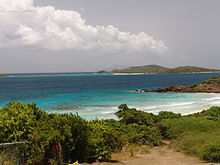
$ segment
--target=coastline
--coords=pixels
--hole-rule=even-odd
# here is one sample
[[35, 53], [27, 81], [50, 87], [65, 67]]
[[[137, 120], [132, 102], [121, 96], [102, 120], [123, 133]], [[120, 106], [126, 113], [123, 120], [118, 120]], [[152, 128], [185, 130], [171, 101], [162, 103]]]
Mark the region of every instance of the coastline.
[[142, 75], [147, 73], [111, 73], [109, 74], [116, 75]]
[[15, 78], [19, 77], [23, 78], [30, 77], [67, 77], [84, 76], [93, 76], [116, 75], [114, 76], [123, 75], [156, 75], [171, 74], [169, 75], [176, 74], [207, 74], [220, 73], [220, 72], [184, 72], [170, 73], [162, 72], [164, 73], [156, 72], [143, 72], [121, 73], [110, 73], [112, 72], [100, 73], [95, 72], [87, 73], [88, 72], [82, 73], [67, 73], [63, 72], [65, 73], [18, 73], [20, 74], [14, 73], [8, 74], [4, 76], [0, 76], [0, 78]]
[[[147, 74], [145, 75], [156, 74], [194, 74], [209, 73], [220, 73], [219, 71], [215, 72], [139, 72], [135, 73], [137, 72], [125, 73], [127, 72], [112, 73], [110, 72], [106, 74], [119, 75], [141, 75], [145, 74], [143, 75]], [[100, 74], [102, 74], [101, 72]]]
[[[22, 88], [22, 92], [23, 96], [22, 101], [27, 102], [35, 102], [47, 112], [55, 113], [79, 113], [84, 119], [95, 119], [96, 117], [100, 119], [115, 118], [114, 113], [117, 109], [118, 105], [125, 103], [130, 106], [139, 108], [141, 110], [156, 113], [160, 111], [166, 110], [184, 114], [185, 113], [207, 108], [216, 105], [220, 105], [220, 99], [204, 101], [204, 99], [215, 99], [220, 96], [215, 94], [199, 93], [142, 93], [140, 94], [128, 92], [129, 91], [144, 87], [153, 88], [164, 86], [167, 84], [171, 84], [174, 79], [177, 85], [182, 83], [186, 84], [197, 83], [207, 79], [203, 77], [208, 77], [219, 76], [219, 74], [176, 74], [159, 75], [133, 76], [112, 76], [102, 74], [91, 76], [80, 75], [80, 77], [59, 77], [61, 76], [37, 78], [34, 77], [9, 79], [10, 78], [1, 78], [2, 90], [1, 89], [2, 99], [0, 103], [0, 106], [4, 106], [9, 102], [13, 102], [21, 100], [20, 89], [19, 91], [15, 90], [13, 97], [10, 94], [11, 88], [9, 87], [13, 84], [15, 89], [19, 89], [20, 84], [24, 84]], [[53, 85], [52, 87], [43, 85], [46, 83], [60, 86], [55, 91]], [[26, 85], [27, 80], [35, 83]], [[54, 108], [45, 109], [48, 107], [52, 107]], [[192, 104], [189, 102], [195, 102]], [[20, 83], [13, 83], [18, 82]]]
[[216, 76], [218, 77], [213, 77], [208, 79], [204, 81], [199, 84], [193, 84], [185, 86], [168, 86], [164, 88], [148, 89], [138, 89], [134, 91], [141, 93], [148, 92], [160, 92], [158, 93], [166, 92], [170, 92], [189, 93], [220, 93], [220, 76]]

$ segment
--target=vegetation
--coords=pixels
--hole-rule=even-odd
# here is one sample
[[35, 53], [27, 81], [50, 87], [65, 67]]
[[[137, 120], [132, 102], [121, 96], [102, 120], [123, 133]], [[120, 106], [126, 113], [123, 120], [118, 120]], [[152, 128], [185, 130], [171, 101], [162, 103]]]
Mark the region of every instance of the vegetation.
[[168, 69], [168, 71], [166, 72], [171, 73], [186, 73], [201, 72], [216, 72], [220, 71], [220, 70], [215, 69], [211, 69], [199, 67], [191, 66], [181, 66], [183, 67], [179, 67]]
[[147, 65], [145, 66], [134, 66], [123, 69], [116, 69], [111, 71], [111, 72], [116, 73], [137, 73], [152, 72], [166, 72], [166, 71], [168, 68], [157, 65]]
[[81, 162], [108, 161], [111, 157], [111, 153], [119, 151], [123, 148], [129, 148], [133, 156], [134, 146], [156, 146], [162, 144], [162, 139], [168, 139], [172, 141], [171, 146], [188, 154], [197, 156], [205, 160], [213, 162], [220, 162], [220, 107], [214, 107], [195, 114], [184, 116], [170, 112], [163, 111], [156, 115], [130, 108], [125, 104], [120, 105], [116, 114], [120, 120], [107, 119], [109, 120], [97, 120], [87, 121], [79, 116], [71, 114], [49, 114], [37, 108], [36, 104], [30, 103], [25, 104], [19, 103], [11, 103], [1, 109], [0, 110], [0, 143], [15, 142], [23, 141], [27, 142], [25, 146], [25, 162], [28, 164], [44, 164], [42, 165], [53, 164], [72, 163], [77, 161]]
[[192, 92], [190, 93], [195, 92], [193, 93], [197, 92], [212, 93], [220, 93], [220, 76], [216, 77], [210, 78], [209, 79], [199, 84], [194, 84], [186, 86], [169, 86], [164, 88], [150, 89], [139, 89], [135, 91], [137, 92]]
[[[84, 161], [86, 158], [87, 147], [88, 147], [89, 130], [87, 122], [83, 119], [76, 115], [58, 114], [48, 114], [42, 111], [33, 104], [11, 103], [5, 107], [0, 110], [0, 143], [24, 141], [28, 143], [25, 150], [25, 158], [27, 163], [35, 163], [46, 164], [54, 160], [55, 161], [60, 163], [62, 158], [65, 160], [75, 160]], [[60, 154], [63, 153], [63, 156]]]
[[159, 125], [164, 137], [168, 138], [173, 141], [174, 147], [179, 149], [183, 151], [188, 154], [196, 156], [207, 161], [216, 162], [220, 162], [220, 152], [219, 148], [220, 140], [220, 126], [219, 128], [220, 120], [219, 116], [220, 112], [220, 107], [213, 107], [209, 109], [192, 115], [184, 116], [174, 119], [167, 119], [160, 121]]
[[188, 73], [205, 72], [220, 72], [220, 70], [216, 69], [211, 69], [199, 67], [191, 66], [186, 66], [171, 68], [161, 66], [157, 65], [148, 65], [144, 66], [134, 66], [122, 69], [115, 69], [110, 72], [113, 73]]
[[220, 85], [220, 76], [216, 77], [210, 78], [209, 79], [201, 83], [204, 84], [216, 84]]
[[[112, 152], [119, 151], [125, 146], [133, 144], [141, 145], [143, 144], [154, 145], [158, 145], [162, 142], [162, 137], [160, 134], [159, 128], [155, 126], [154, 114], [149, 115], [139, 111], [137, 116], [129, 117], [131, 114], [129, 108], [125, 109], [126, 113], [121, 111], [123, 120], [115, 121], [117, 120], [99, 120], [87, 121], [81, 118], [80, 116], [71, 114], [49, 114], [36, 107], [36, 104], [32, 103], [23, 104], [19, 102], [16, 103], [9, 103], [7, 106], [0, 109], [0, 143], [17, 142], [25, 141], [27, 144], [25, 150], [25, 162], [29, 164], [43, 164], [43, 165], [56, 163], [60, 164], [63, 162], [73, 162], [77, 161], [81, 162], [106, 161], [110, 159]], [[134, 122], [141, 118], [139, 122]]]
[[200, 91], [204, 92], [202, 91], [206, 92], [204, 91], [217, 92], [215, 91], [219, 92], [220, 90], [220, 76], [216, 77], [210, 78], [208, 80], [204, 81], [200, 84], [195, 84], [188, 86], [186, 86], [190, 88], [194, 91], [200, 92]]

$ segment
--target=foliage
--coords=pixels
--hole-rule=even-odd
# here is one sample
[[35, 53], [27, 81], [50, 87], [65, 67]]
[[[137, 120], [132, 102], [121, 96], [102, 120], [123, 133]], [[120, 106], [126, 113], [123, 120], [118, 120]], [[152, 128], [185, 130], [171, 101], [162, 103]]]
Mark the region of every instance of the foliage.
[[155, 125], [156, 120], [156, 116], [151, 113], [147, 113], [142, 111], [136, 110], [135, 108], [129, 109], [126, 104], [122, 104], [118, 107], [119, 111], [114, 114], [119, 117], [120, 121], [126, 124], [131, 124], [135, 123], [140, 125], [144, 125], [151, 126]]
[[0, 143], [26, 141], [25, 150], [25, 160], [27, 164], [62, 164], [62, 162], [80, 162], [107, 161], [111, 158], [111, 152], [120, 151], [123, 147], [130, 146], [133, 154], [133, 146], [145, 145], [150, 146], [160, 145], [163, 138], [167, 138], [172, 139], [177, 146], [186, 153], [200, 157], [208, 161], [219, 161], [220, 147], [220, 107], [212, 107], [209, 109], [195, 114], [184, 116], [170, 112], [163, 111], [156, 115], [138, 110], [134, 108], [130, 108], [125, 104], [120, 105], [116, 114], [120, 120], [107, 119], [109, 120], [97, 120], [87, 121], [79, 116], [71, 114], [49, 114], [41, 110], [33, 103], [22, 104], [18, 102], [16, 103], [9, 103], [7, 106], [0, 109]]
[[198, 92], [207, 90], [207, 88], [202, 85], [199, 84], [193, 88], [193, 90]]
[[187, 87], [193, 88], [197, 87], [197, 84], [192, 84]]
[[166, 131], [166, 135], [165, 136], [172, 139], [173, 138], [177, 138], [186, 134], [194, 132], [200, 132], [213, 129], [217, 126], [217, 123], [213, 121], [209, 120], [204, 120], [204, 118], [188, 117], [181, 117], [183, 118], [171, 119], [167, 119], [160, 122], [160, 128]]
[[105, 124], [105, 121], [99, 120], [93, 120], [95, 121], [91, 121], [89, 124], [91, 128], [91, 133], [89, 141], [89, 156], [88, 158], [89, 162], [92, 162], [96, 160], [103, 161], [109, 160], [111, 157], [111, 152], [118, 150], [119, 150], [122, 148], [123, 140], [121, 137], [119, 132], [112, 129], [112, 128]]
[[19, 102], [17, 103], [11, 103], [5, 107], [0, 110], [0, 131], [0, 143], [12, 142], [21, 141], [26, 141], [28, 144], [25, 150], [26, 155], [25, 158], [27, 163], [35, 163], [48, 164], [53, 159], [59, 162], [61, 162], [63, 147], [65, 147], [64, 155], [66, 159], [70, 159], [85, 160], [82, 156], [86, 149], [88, 135], [87, 134], [87, 126], [85, 120], [76, 115], [58, 114], [48, 114], [42, 111], [36, 107], [36, 104], [23, 104]]
[[[121, 130], [125, 136], [126, 139], [128, 144], [148, 145], [157, 145], [161, 144], [162, 140], [162, 137], [158, 128], [156, 125], [157, 119], [158, 121], [157, 116], [153, 115], [153, 114], [137, 110], [133, 108], [130, 109], [126, 104], [122, 104], [118, 107], [119, 111], [115, 113], [119, 118], [121, 123], [120, 128], [124, 128]], [[118, 127], [113, 126], [116, 128]]]
[[181, 66], [183, 67], [178, 67], [169, 69], [168, 72], [171, 73], [185, 73], [200, 72], [216, 72], [220, 70], [212, 69], [204, 68], [200, 67], [190, 66]]
[[147, 72], [154, 73], [186, 73], [203, 72], [219, 72], [219, 70], [213, 69], [204, 68], [200, 67], [190, 66], [184, 66], [172, 68], [169, 68], [157, 65], [148, 65], [144, 66], [134, 66], [122, 69], [115, 69], [110, 72], [117, 73], [143, 73]]
[[162, 137], [158, 128], [156, 127], [151, 127], [144, 125], [133, 124], [129, 124], [128, 126], [127, 124], [128, 129], [127, 138], [128, 138], [128, 142], [132, 144], [145, 145], [158, 145], [162, 143]]
[[157, 116], [158, 120], [169, 119], [180, 118], [181, 116], [182, 115], [178, 113], [178, 114], [172, 112], [164, 111], [160, 111]]
[[182, 149], [186, 154], [194, 155], [208, 161], [216, 162], [220, 161], [220, 140], [219, 142], [220, 136], [220, 122], [219, 117], [220, 119], [219, 113], [220, 107], [212, 107], [209, 109], [195, 114], [172, 119], [165, 119], [159, 122], [161, 133], [166, 137], [174, 140], [174, 143]]
[[209, 120], [216, 120], [214, 121], [220, 120], [220, 107], [214, 106], [208, 109], [209, 110], [204, 110], [201, 112], [191, 115], [192, 116], [204, 117]]
[[215, 142], [213, 144], [213, 142], [204, 146], [202, 153], [202, 157], [203, 159], [208, 161], [211, 162], [220, 162], [220, 141]]
[[204, 84], [216, 84], [220, 85], [220, 76], [216, 77], [209, 78], [208, 80], [207, 80], [201, 83]]
[[80, 162], [87, 160], [88, 153], [88, 144], [90, 128], [85, 120], [78, 116], [79, 115], [67, 114], [52, 114], [54, 118], [53, 119], [53, 128], [57, 129], [59, 131], [59, 135], [61, 136], [63, 146], [64, 160], [73, 162], [78, 160]]
[[157, 65], [147, 65], [145, 66], [134, 66], [123, 69], [115, 69], [111, 72], [118, 73], [137, 73], [152, 72], [165, 72], [168, 68]]

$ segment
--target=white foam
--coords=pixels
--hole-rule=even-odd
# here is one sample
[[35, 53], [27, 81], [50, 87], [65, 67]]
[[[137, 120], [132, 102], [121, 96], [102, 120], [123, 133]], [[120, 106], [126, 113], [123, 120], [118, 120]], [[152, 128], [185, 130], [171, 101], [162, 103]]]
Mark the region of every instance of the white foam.
[[212, 98], [202, 99], [205, 101], [220, 100], [220, 97], [214, 97]]
[[214, 102], [210, 102], [210, 104], [219, 105], [220, 105], [220, 101], [216, 101]]
[[142, 109], [146, 110], [150, 109], [154, 109], [160, 107], [158, 106], [151, 106], [147, 107], [143, 107]]
[[[187, 106], [195, 104], [195, 102], [182, 102], [178, 103], [173, 103], [162, 105], [154, 106], [138, 107], [139, 110], [143, 110], [147, 111], [150, 110], [152, 111], [149, 112], [156, 112], [157, 109], [168, 108], [172, 108], [170, 107], [175, 108], [173, 107]], [[156, 110], [152, 110], [150, 109], [154, 109]]]
[[116, 112], [114, 111], [108, 111], [104, 112], [101, 112], [101, 114], [112, 114]]
[[184, 116], [197, 113], [203, 111], [201, 110], [196, 110], [198, 111], [194, 111], [185, 113], [180, 113]]
[[184, 102], [180, 103], [173, 103], [166, 105], [163, 106], [170, 106], [174, 107], [179, 106], [183, 106], [195, 104], [195, 102]]

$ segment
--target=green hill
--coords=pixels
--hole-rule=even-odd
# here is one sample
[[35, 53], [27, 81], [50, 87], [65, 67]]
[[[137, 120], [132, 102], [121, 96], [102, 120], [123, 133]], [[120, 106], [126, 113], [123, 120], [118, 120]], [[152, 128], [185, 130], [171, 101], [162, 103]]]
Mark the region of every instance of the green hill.
[[137, 73], [152, 72], [165, 72], [165, 71], [170, 68], [168, 68], [157, 65], [148, 65], [144, 66], [134, 66], [123, 69], [115, 69], [110, 72], [117, 73]]
[[210, 78], [209, 79], [201, 83], [204, 84], [216, 84], [220, 86], [220, 76], [216, 77]]
[[187, 73], [209, 72], [220, 72], [220, 70], [214, 69], [205, 68], [192, 66], [184, 66], [172, 68], [169, 68], [157, 65], [147, 65], [145, 66], [134, 66], [122, 69], [115, 69], [110, 72], [111, 73]]
[[216, 72], [220, 71], [220, 70], [215, 69], [211, 69], [199, 67], [191, 66], [183, 66], [181, 67], [171, 68], [167, 71], [170, 73], [185, 73], [200, 72]]

